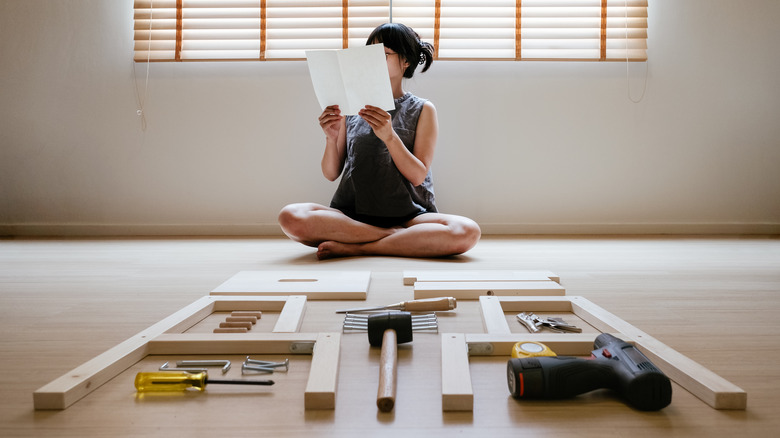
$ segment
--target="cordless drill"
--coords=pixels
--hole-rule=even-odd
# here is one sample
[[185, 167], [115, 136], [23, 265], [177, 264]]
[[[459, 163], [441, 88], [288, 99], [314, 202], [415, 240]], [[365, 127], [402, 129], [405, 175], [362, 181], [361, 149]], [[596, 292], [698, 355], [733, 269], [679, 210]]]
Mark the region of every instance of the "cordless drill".
[[606, 333], [598, 336], [594, 343], [594, 350], [590, 359], [563, 356], [549, 357], [518, 358], [510, 359], [507, 366], [508, 388], [513, 397], [517, 399], [559, 399], [571, 397], [597, 389], [606, 388], [618, 392], [630, 405], [639, 410], [648, 411], [660, 410], [671, 403], [672, 390], [669, 378], [653, 365], [648, 358], [633, 346], [616, 337]]

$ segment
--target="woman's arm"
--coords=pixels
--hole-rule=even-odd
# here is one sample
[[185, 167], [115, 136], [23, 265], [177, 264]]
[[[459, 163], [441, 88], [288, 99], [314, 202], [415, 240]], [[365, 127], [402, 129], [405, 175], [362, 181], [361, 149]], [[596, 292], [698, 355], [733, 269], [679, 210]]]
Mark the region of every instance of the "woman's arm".
[[379, 108], [370, 106], [360, 111], [360, 115], [368, 122], [377, 136], [385, 143], [396, 166], [405, 178], [416, 186], [423, 183], [428, 173], [433, 160], [434, 152], [438, 135], [438, 126], [436, 110], [433, 104], [427, 101], [424, 105], [418, 121], [413, 154], [409, 151], [392, 128], [390, 114]]
[[329, 106], [323, 112], [319, 118], [319, 122], [326, 136], [326, 143], [321, 163], [322, 174], [330, 181], [337, 179], [342, 172], [345, 158], [346, 140], [346, 132], [345, 119], [340, 113], [338, 106]]

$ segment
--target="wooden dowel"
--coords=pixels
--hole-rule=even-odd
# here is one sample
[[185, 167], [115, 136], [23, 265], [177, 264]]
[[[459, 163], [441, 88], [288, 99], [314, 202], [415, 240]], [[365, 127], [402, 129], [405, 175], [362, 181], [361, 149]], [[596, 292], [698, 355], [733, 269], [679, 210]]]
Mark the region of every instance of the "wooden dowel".
[[246, 333], [249, 331], [245, 328], [215, 328], [212, 333]]
[[258, 319], [261, 319], [262, 315], [262, 311], [234, 311], [231, 313], [231, 317], [254, 317]]
[[257, 317], [251, 316], [247, 316], [237, 317], [229, 316], [231, 317], [226, 317], [225, 323], [226, 322], [248, 322], [252, 324], [256, 324], [257, 322]]
[[393, 410], [396, 393], [397, 361], [397, 336], [395, 330], [389, 329], [384, 331], [380, 359], [380, 364], [379, 383], [377, 397], [377, 407], [382, 412], [389, 412]]
[[220, 329], [221, 328], [244, 328], [247, 330], [251, 330], [252, 326], [252, 322], [223, 322], [219, 324]]

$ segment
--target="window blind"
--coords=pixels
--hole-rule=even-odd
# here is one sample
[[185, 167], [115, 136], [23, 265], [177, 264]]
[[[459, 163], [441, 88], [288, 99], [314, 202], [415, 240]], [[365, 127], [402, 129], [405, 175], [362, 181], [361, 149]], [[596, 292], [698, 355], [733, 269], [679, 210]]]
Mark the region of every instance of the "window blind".
[[304, 59], [306, 49], [337, 49], [363, 45], [370, 32], [379, 24], [390, 21], [404, 23], [416, 30], [423, 40], [433, 43], [437, 59], [464, 59], [646, 61], [647, 17], [647, 0], [134, 0], [135, 61], [271, 60]]

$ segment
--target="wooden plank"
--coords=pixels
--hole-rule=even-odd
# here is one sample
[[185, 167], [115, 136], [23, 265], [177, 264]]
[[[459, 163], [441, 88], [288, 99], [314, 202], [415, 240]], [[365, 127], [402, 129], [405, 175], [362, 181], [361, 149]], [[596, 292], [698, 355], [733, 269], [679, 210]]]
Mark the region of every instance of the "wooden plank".
[[459, 299], [471, 299], [475, 300], [482, 296], [556, 296], [565, 295], [565, 289], [558, 283], [549, 280], [547, 281], [522, 281], [500, 282], [415, 282], [414, 287], [414, 295], [415, 299], [449, 296]]
[[469, 366], [468, 353], [464, 334], [457, 334], [447, 333], [441, 335], [442, 346], [441, 351], [442, 411], [472, 411], [474, 398]]
[[310, 354], [317, 336], [311, 334], [291, 333], [281, 333], [275, 334], [246, 332], [248, 333], [226, 333], [220, 334], [200, 333], [164, 334], [149, 341], [147, 353], [151, 355], [189, 355], [193, 354], [206, 355], [278, 354]]
[[[512, 333], [510, 334], [466, 334], [466, 341], [471, 356], [503, 356], [509, 358], [514, 344], [520, 342], [539, 342], [544, 344], [559, 356], [590, 356], [593, 349], [594, 340], [600, 333], [568, 333], [564, 334], [552, 333]], [[620, 337], [620, 333], [614, 335]]]
[[503, 296], [498, 297], [504, 312], [572, 312], [572, 296]]
[[337, 333], [304, 334], [296, 333], [258, 334], [248, 333], [246, 334], [224, 334], [217, 337], [211, 334], [165, 334], [149, 342], [149, 354], [183, 355], [188, 354], [219, 354], [223, 355], [242, 354], [312, 354], [312, 363], [304, 395], [304, 408], [314, 410], [335, 409], [335, 402], [339, 364], [341, 335]]
[[306, 296], [290, 296], [281, 312], [272, 332], [277, 333], [294, 333], [299, 331], [303, 321], [303, 316], [305, 309], [307, 298]]
[[496, 270], [405, 270], [403, 274], [404, 285], [410, 286], [417, 282], [448, 282], [463, 281], [467, 282], [480, 281], [545, 281], [550, 280], [560, 283], [560, 277], [549, 271]]
[[310, 372], [304, 395], [304, 405], [306, 410], [330, 410], [335, 409], [336, 395], [340, 354], [340, 347], [341, 335], [337, 333], [322, 333], [318, 335], [313, 354]]
[[490, 334], [510, 334], [511, 330], [505, 317], [504, 310], [501, 305], [501, 301], [493, 296], [479, 296], [483, 326], [486, 332]]
[[260, 297], [232, 296], [212, 296], [211, 298], [214, 302], [213, 312], [251, 311], [281, 311], [287, 304], [288, 296], [284, 295], [278, 296], [264, 296]]
[[143, 358], [148, 354], [147, 345], [149, 340], [168, 331], [183, 327], [188, 328], [211, 313], [213, 308], [214, 299], [206, 296], [198, 300], [125, 341], [108, 350], [40, 388], [33, 393], [34, 408], [39, 410], [48, 409], [64, 409], [90, 393]]
[[186, 334], [181, 332], [188, 329], [215, 311], [248, 310], [280, 310], [284, 313], [289, 298], [292, 306], [283, 319], [284, 327], [299, 326], [305, 297], [259, 297], [205, 296], [125, 341], [40, 388], [33, 393], [34, 409], [65, 409], [150, 354], [206, 354], [230, 351], [234, 354], [310, 354], [317, 337], [313, 335], [282, 333], [273, 335], [260, 333], [232, 334], [215, 333]]
[[276, 295], [303, 295], [312, 300], [365, 300], [370, 282], [370, 271], [240, 271], [211, 292], [211, 295], [228, 295], [251, 296]]
[[[580, 296], [566, 296], [564, 297], [496, 297], [500, 302], [503, 310], [511, 312], [518, 311], [555, 312], [570, 311], [589, 324], [603, 332], [618, 333], [618, 337], [628, 342], [633, 341], [638, 349], [643, 353], [672, 380], [710, 406], [717, 409], [745, 410], [747, 403], [747, 393], [740, 388], [613, 314]], [[536, 340], [546, 344], [558, 354], [568, 354], [559, 352], [545, 341], [537, 336], [558, 337], [567, 340], [576, 340], [575, 334], [545, 334], [527, 335], [522, 340]], [[496, 348], [507, 349], [507, 344], [496, 344]], [[496, 310], [490, 310], [494, 315]]]
[[587, 300], [582, 299], [573, 304], [576, 315], [582, 312], [588, 312], [636, 341], [637, 348], [671, 379], [691, 393], [715, 409], [734, 410], [744, 410], [747, 406], [747, 393], [740, 388], [687, 357], [611, 313]]

